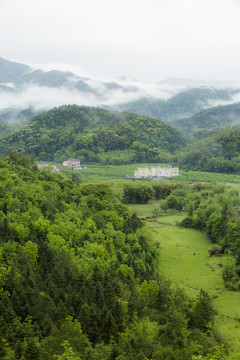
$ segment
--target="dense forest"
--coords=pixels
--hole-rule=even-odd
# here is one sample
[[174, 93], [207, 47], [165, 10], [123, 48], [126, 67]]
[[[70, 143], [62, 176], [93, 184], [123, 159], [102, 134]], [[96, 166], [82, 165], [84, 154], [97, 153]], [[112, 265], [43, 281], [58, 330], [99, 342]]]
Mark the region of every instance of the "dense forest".
[[166, 124], [154, 119], [134, 114], [122, 113], [104, 110], [99, 108], [70, 105], [57, 108], [31, 118], [29, 123], [19, 130], [9, 135], [3, 136], [1, 140], [0, 152], [3, 154], [8, 148], [17, 150], [20, 155], [33, 153], [38, 160], [57, 161], [62, 161], [69, 157], [78, 157], [88, 162], [98, 162], [118, 164], [145, 161], [156, 162], [160, 162], [168, 160], [173, 152], [180, 149], [187, 142], [179, 131]]
[[[31, 157], [18, 157], [16, 152], [10, 150], [6, 156], [0, 158], [0, 257], [1, 261], [0, 274], [0, 358], [6, 360], [45, 360], [49, 359], [68, 360], [72, 359], [93, 360], [195, 359], [199, 358], [212, 359], [217, 354], [224, 354], [225, 350], [218, 335], [213, 326], [214, 309], [207, 293], [201, 290], [195, 301], [187, 297], [183, 290], [171, 286], [159, 273], [161, 266], [160, 249], [152, 243], [150, 235], [143, 225], [142, 221], [130, 212], [112, 193], [109, 187], [103, 184], [78, 185], [48, 170], [39, 170]], [[196, 204], [202, 199], [207, 199], [208, 189], [196, 188], [193, 194]], [[158, 193], [167, 191], [159, 185]], [[175, 188], [175, 197], [177, 192], [181, 193], [182, 189]]]
[[[222, 173], [240, 173], [239, 161], [240, 153], [240, 131], [238, 127], [218, 129], [226, 125], [227, 118], [231, 122], [237, 121], [240, 114], [239, 104], [221, 106], [200, 112], [189, 119], [176, 121], [175, 125], [180, 126], [187, 134], [183, 134], [173, 127], [158, 120], [144, 116], [131, 113], [122, 113], [98, 108], [72, 105], [62, 106], [29, 118], [27, 125], [21, 126], [14, 123], [8, 124], [0, 123], [1, 136], [0, 153], [4, 154], [9, 148], [17, 151], [20, 156], [34, 154], [37, 160], [61, 162], [69, 158], [80, 158], [83, 163], [98, 163], [115, 165], [144, 162], [149, 163], [168, 163], [176, 165], [185, 170], [197, 170]], [[31, 114], [31, 108], [27, 113]]]
[[37, 160], [61, 162], [69, 158], [80, 158], [83, 162], [109, 164], [115, 165], [144, 162], [159, 163], [169, 163], [178, 165], [185, 170], [197, 170], [224, 173], [240, 173], [239, 161], [240, 151], [240, 131], [238, 127], [219, 129], [227, 118], [236, 120], [240, 114], [239, 109], [239, 104], [227, 105], [200, 112], [189, 119], [177, 121], [175, 125], [179, 124], [187, 128], [183, 131], [189, 132], [188, 138], [169, 125], [155, 119], [131, 113], [122, 113], [98, 108], [72, 105], [59, 107], [35, 116], [29, 119], [27, 124], [19, 128], [14, 125], [1, 124], [1, 138], [0, 153], [4, 154], [8, 148], [15, 150], [21, 155], [34, 154]]
[[179, 163], [182, 168], [188, 170], [197, 170], [214, 172], [225, 173], [240, 173], [240, 128], [231, 128], [223, 130], [217, 132], [211, 136], [198, 141], [192, 144], [179, 155]]
[[208, 135], [210, 131], [216, 130], [237, 125], [240, 125], [240, 103], [235, 103], [229, 105], [213, 107], [209, 109], [200, 111], [189, 118], [176, 121], [172, 121], [172, 125], [177, 128], [184, 133], [194, 135], [195, 137], [203, 134]]

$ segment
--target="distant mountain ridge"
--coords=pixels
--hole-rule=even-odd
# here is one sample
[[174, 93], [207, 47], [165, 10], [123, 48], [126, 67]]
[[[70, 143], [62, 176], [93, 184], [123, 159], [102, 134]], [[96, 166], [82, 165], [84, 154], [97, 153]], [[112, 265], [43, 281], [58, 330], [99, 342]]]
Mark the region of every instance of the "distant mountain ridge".
[[27, 73], [31, 71], [30, 67], [26, 65], [14, 62], [9, 61], [2, 58], [0, 58], [0, 83], [12, 83], [17, 85], [19, 83], [19, 79]]
[[109, 110], [116, 110], [130, 112], [140, 115], [151, 117], [173, 125], [185, 133], [192, 134], [199, 131], [219, 128], [238, 124], [238, 105], [236, 105], [240, 100], [240, 88], [233, 82], [216, 82], [206, 81], [172, 78], [153, 84], [149, 84], [134, 80], [130, 81], [123, 77], [113, 81], [99, 80], [85, 76], [79, 76], [70, 71], [62, 71], [54, 69], [49, 71], [34, 69], [27, 65], [0, 58], [0, 124], [23, 124], [28, 118], [55, 107], [71, 104], [99, 107]]
[[72, 91], [74, 89], [80, 92], [94, 94], [103, 95], [103, 90], [106, 92], [110, 90], [122, 89], [125, 92], [134, 92], [139, 90], [136, 86], [125, 84], [122, 80], [121, 82], [107, 81], [101, 81], [87, 77], [82, 77], [75, 74], [70, 71], [64, 71], [54, 70], [46, 71], [39, 69], [34, 69], [27, 65], [6, 60], [7, 59], [0, 58], [0, 85], [2, 90], [5, 88], [11, 91], [13, 90], [18, 91], [29, 85], [34, 85], [44, 87], [65, 87]]
[[170, 123], [184, 133], [193, 134], [199, 131], [206, 131], [210, 130], [223, 128], [227, 127], [238, 126], [240, 125], [240, 102], [236, 103], [223, 106], [222, 105], [201, 111], [188, 118], [177, 121]]
[[173, 123], [174, 127], [180, 119], [185, 119], [190, 117], [197, 113], [213, 106], [214, 102], [226, 102], [231, 100], [240, 93], [240, 89], [238, 88], [204, 88], [193, 88], [184, 90], [171, 97], [167, 100], [159, 99], [142, 98], [138, 100], [123, 104], [120, 104], [117, 108], [122, 111], [134, 112], [141, 115], [150, 116], [166, 122]]

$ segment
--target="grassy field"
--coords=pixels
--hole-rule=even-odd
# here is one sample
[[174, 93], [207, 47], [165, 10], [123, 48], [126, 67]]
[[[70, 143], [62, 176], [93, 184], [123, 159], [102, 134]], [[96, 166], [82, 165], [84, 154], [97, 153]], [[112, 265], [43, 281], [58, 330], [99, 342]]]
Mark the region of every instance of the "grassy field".
[[[198, 294], [201, 288], [207, 291], [212, 297], [218, 313], [216, 317], [216, 327], [223, 336], [234, 354], [233, 359], [240, 359], [240, 293], [230, 292], [225, 289], [221, 275], [221, 264], [227, 261], [227, 257], [210, 257], [208, 251], [210, 244], [204, 233], [193, 229], [189, 229], [181, 228], [176, 225], [182, 218], [184, 214], [178, 214], [159, 217], [151, 220], [154, 207], [159, 206], [156, 201], [146, 205], [129, 205], [129, 207], [141, 217], [146, 219], [146, 224], [153, 234], [153, 241], [160, 241], [161, 249], [161, 257], [159, 266], [164, 275], [174, 283], [185, 288], [188, 294], [194, 297]], [[152, 166], [157, 164], [135, 164], [112, 166], [114, 165], [89, 164], [85, 170], [78, 172], [77, 176], [80, 183], [99, 182], [108, 183], [116, 195], [121, 199], [123, 186], [136, 180], [126, 179], [126, 175], [132, 176], [138, 167]], [[209, 173], [197, 171], [191, 171], [185, 172], [180, 169], [180, 176], [163, 181], [191, 183], [198, 182], [217, 182], [224, 183], [229, 186], [233, 186], [240, 190], [240, 175]], [[67, 170], [68, 174], [64, 173], [71, 178], [76, 172]], [[148, 182], [147, 180], [137, 180], [141, 182]]]
[[[133, 176], [134, 172], [138, 167], [142, 167], [155, 165], [166, 166], [163, 164], [143, 164], [113, 165], [92, 164], [88, 165], [87, 164], [87, 168], [79, 172], [77, 172], [81, 178], [81, 182], [85, 183], [88, 182], [103, 182], [116, 180], [121, 181], [136, 181], [124, 178], [127, 175]], [[210, 173], [198, 171], [184, 171], [179, 169], [180, 176], [164, 180], [164, 181], [179, 182], [191, 183], [196, 182], [215, 182], [240, 184], [240, 175], [224, 174], [214, 173]], [[64, 169], [60, 172], [72, 174], [76, 174], [76, 171], [67, 170]], [[138, 180], [141, 181], [147, 181], [145, 180]]]
[[[153, 234], [153, 240], [160, 242], [161, 250], [160, 268], [163, 274], [174, 283], [185, 288], [187, 293], [195, 298], [201, 288], [207, 291], [213, 299], [215, 307], [218, 313], [216, 316], [216, 327], [230, 347], [234, 355], [233, 359], [240, 359], [240, 293], [227, 291], [224, 287], [223, 281], [221, 275], [221, 264], [228, 260], [227, 256], [217, 257], [210, 257], [208, 251], [211, 244], [207, 239], [204, 233], [193, 229], [180, 228], [176, 224], [181, 221], [184, 215], [174, 214], [176, 215], [163, 216], [153, 219], [147, 219], [146, 224]], [[143, 218], [148, 218], [152, 212], [153, 208], [157, 203], [145, 205], [129, 205], [129, 208]]]

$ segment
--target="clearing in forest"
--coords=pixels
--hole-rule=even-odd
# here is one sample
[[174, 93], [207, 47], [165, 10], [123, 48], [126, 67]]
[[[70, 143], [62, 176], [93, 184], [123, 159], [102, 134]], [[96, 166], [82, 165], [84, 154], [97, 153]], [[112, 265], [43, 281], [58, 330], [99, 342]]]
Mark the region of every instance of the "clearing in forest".
[[183, 219], [184, 214], [175, 215], [161, 216], [155, 219], [149, 219], [151, 204], [146, 205], [128, 205], [136, 214], [145, 219], [147, 227], [151, 230], [153, 236], [153, 240], [159, 243], [161, 248], [160, 268], [164, 276], [180, 287], [184, 287], [189, 295], [196, 296], [201, 288], [209, 293], [213, 300], [216, 309], [218, 313], [216, 316], [216, 327], [225, 340], [229, 345], [237, 359], [239, 359], [240, 353], [240, 293], [226, 290], [221, 276], [222, 266], [228, 260], [228, 256], [214, 256], [210, 257], [208, 250], [211, 245], [204, 232], [193, 229], [182, 228], [176, 225]]

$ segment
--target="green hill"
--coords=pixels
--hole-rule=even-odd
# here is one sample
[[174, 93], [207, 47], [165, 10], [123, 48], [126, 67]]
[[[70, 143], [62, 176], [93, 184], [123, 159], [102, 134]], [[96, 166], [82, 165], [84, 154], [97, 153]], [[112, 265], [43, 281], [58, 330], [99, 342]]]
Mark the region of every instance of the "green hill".
[[109, 111], [98, 108], [72, 105], [68, 105], [53, 109], [30, 119], [29, 123], [19, 130], [10, 135], [2, 138], [0, 149], [2, 154], [9, 148], [16, 150], [21, 154], [29, 154], [33, 153], [38, 159], [52, 161], [50, 160], [60, 161], [68, 157], [80, 157], [88, 162], [93, 161], [104, 161], [122, 163], [145, 160], [150, 161], [159, 161], [168, 157], [175, 151], [180, 149], [186, 142], [184, 138], [179, 131], [166, 124], [154, 119], [134, 114]]
[[240, 173], [240, 128], [231, 128], [222, 130], [213, 135], [206, 138], [198, 141], [188, 147], [186, 152], [182, 156], [181, 162], [181, 167], [188, 170], [197, 170], [217, 172], [228, 173]]
[[172, 287], [159, 273], [159, 246], [154, 245], [149, 233], [139, 218], [131, 213], [112, 193], [109, 187], [104, 184], [75, 185], [70, 181], [50, 171], [38, 170], [28, 157], [19, 158], [11, 150], [5, 158], [0, 157], [1, 198], [0, 205], [0, 334], [0, 359], [35, 360], [72, 359], [93, 360], [174, 359], [185, 360], [206, 355], [208, 359], [220, 351], [224, 355], [219, 336], [213, 331], [214, 311], [211, 299], [202, 289], [195, 300], [190, 299], [181, 289]]
[[195, 88], [182, 91], [167, 100], [146, 98], [139, 99], [139, 100], [117, 106], [119, 110], [133, 112], [139, 114], [156, 118], [166, 122], [176, 122], [189, 117], [202, 110], [207, 107], [210, 107], [212, 101], [227, 101], [231, 100], [233, 95], [239, 93], [240, 89], [227, 88], [223, 89], [203, 87], [201, 88]]
[[240, 125], [240, 103], [235, 103], [230, 105], [220, 106], [215, 107], [205, 110], [201, 111], [194, 115], [189, 118], [176, 121], [171, 123], [174, 126], [180, 130], [185, 133], [192, 134], [199, 132], [208, 134], [209, 130], [213, 130], [225, 127], [230, 127], [234, 125]]

